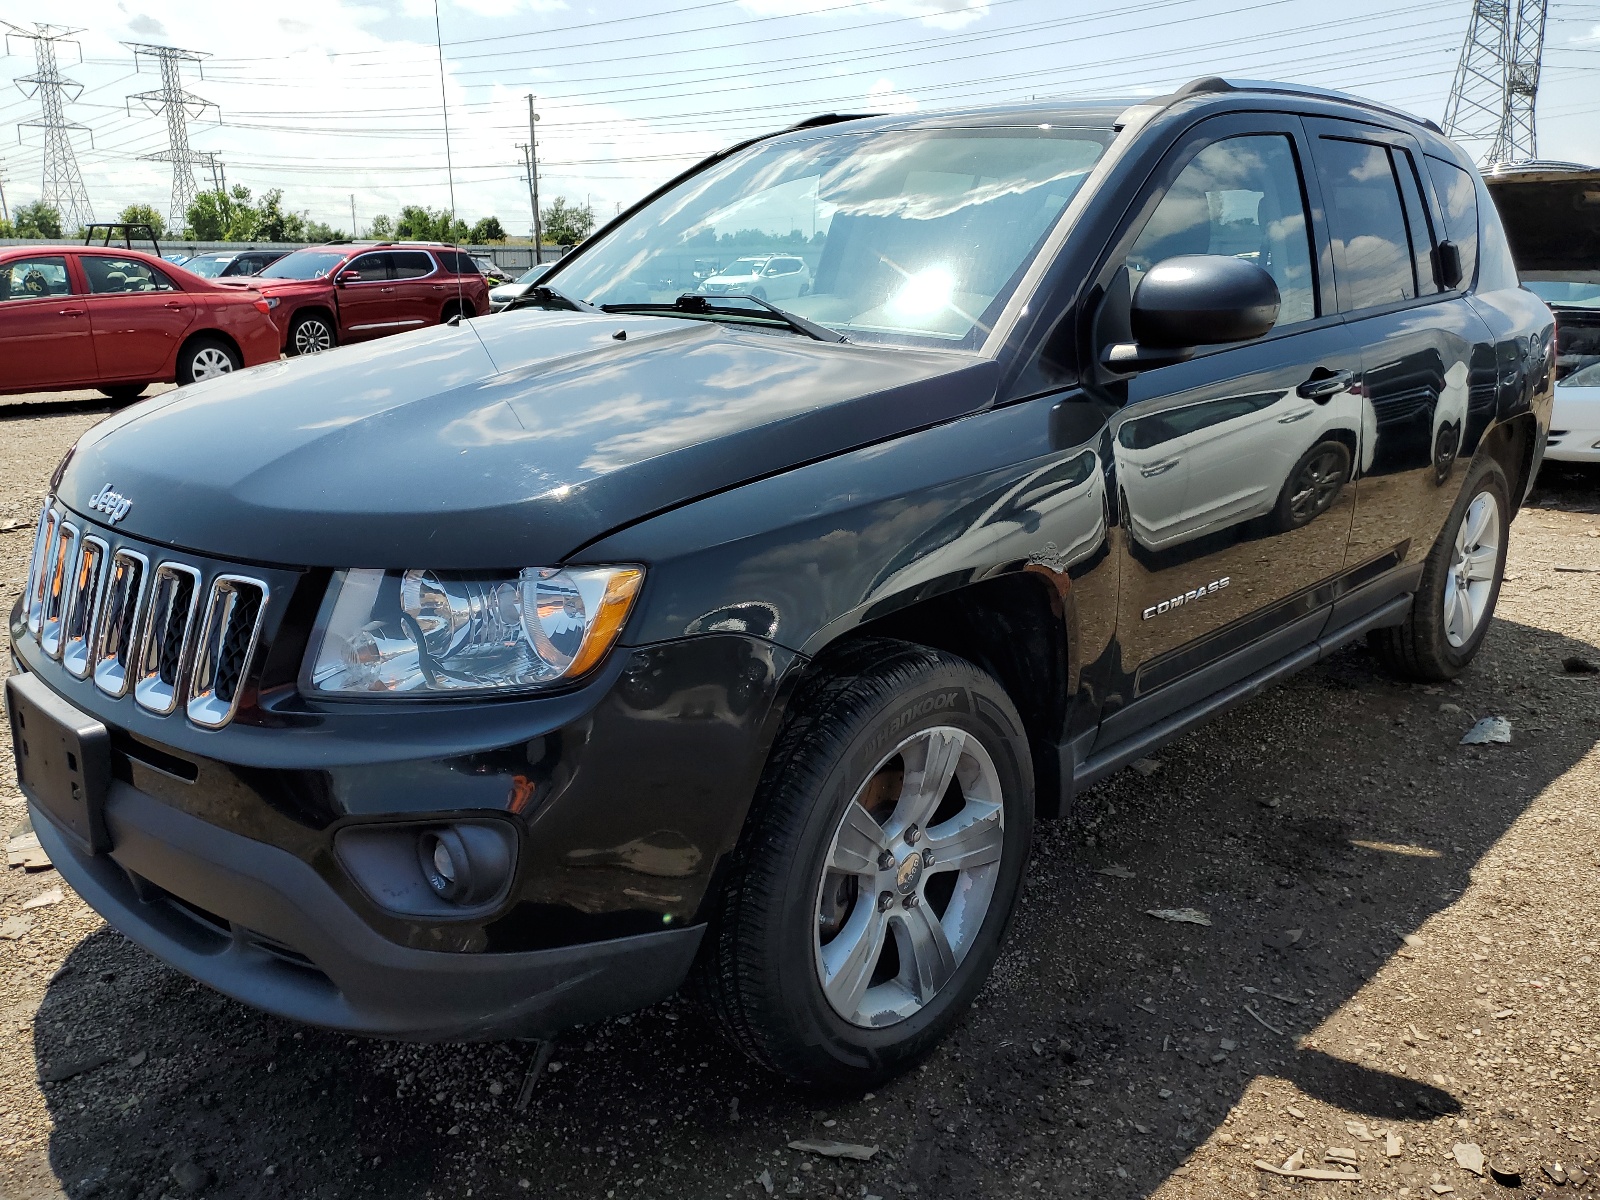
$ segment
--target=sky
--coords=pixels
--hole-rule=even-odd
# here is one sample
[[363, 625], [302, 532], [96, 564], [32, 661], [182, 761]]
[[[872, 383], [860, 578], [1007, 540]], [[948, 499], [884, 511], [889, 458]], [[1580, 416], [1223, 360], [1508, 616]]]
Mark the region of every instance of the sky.
[[[541, 201], [590, 202], [601, 219], [721, 146], [822, 112], [916, 112], [1038, 97], [1160, 94], [1202, 74], [1273, 78], [1348, 90], [1441, 120], [1471, 11], [1470, 0], [1040, 0], [439, 0], [231, 0], [0, 0], [0, 19], [29, 28], [38, 20], [82, 29], [57, 49], [61, 73], [83, 87], [65, 114], [88, 128], [72, 137], [96, 219], [112, 219], [129, 202], [168, 208], [172, 168], [140, 157], [167, 147], [166, 119], [128, 96], [160, 87], [159, 68], [127, 43], [168, 44], [210, 56], [182, 67], [186, 90], [210, 104], [188, 123], [192, 150], [217, 152], [229, 185], [283, 189], [285, 205], [348, 232], [353, 198], [357, 230], [407, 204], [452, 208], [470, 222], [493, 213], [515, 234], [528, 232], [532, 216], [519, 143], [528, 142], [528, 94], [535, 94]], [[1600, 164], [1600, 1], [1551, 0], [1537, 121], [1540, 157]], [[40, 115], [20, 86], [0, 97], [0, 181], [11, 206], [36, 200], [41, 190], [42, 133], [19, 125]], [[0, 81], [33, 73], [33, 42], [12, 37], [0, 62]]]

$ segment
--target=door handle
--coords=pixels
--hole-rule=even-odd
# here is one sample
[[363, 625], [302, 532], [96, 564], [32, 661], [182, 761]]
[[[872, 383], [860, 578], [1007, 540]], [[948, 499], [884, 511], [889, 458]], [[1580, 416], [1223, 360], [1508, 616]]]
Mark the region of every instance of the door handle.
[[380, 293], [386, 294], [395, 292], [396, 289], [393, 287], [384, 287], [380, 289]]
[[1278, 419], [1277, 423], [1282, 424], [1288, 424], [1295, 423], [1306, 418], [1311, 415], [1310, 410], [1301, 410], [1301, 411], [1287, 415]]
[[1140, 469], [1141, 476], [1147, 478], [1158, 476], [1167, 472], [1179, 465], [1181, 458], [1173, 458]]
[[442, 291], [446, 290], [446, 285], [438, 284], [431, 285], [433, 291]]
[[68, 309], [58, 310], [58, 315], [77, 317], [83, 315], [83, 310], [79, 309]]
[[1355, 376], [1353, 371], [1346, 369], [1331, 371], [1319, 366], [1307, 380], [1300, 384], [1296, 391], [1300, 397], [1322, 403], [1326, 402], [1337, 393], [1346, 389], [1354, 382]]
[[172, 301], [168, 301], [164, 305], [165, 308], [175, 311], [180, 311], [183, 307], [181, 303]]

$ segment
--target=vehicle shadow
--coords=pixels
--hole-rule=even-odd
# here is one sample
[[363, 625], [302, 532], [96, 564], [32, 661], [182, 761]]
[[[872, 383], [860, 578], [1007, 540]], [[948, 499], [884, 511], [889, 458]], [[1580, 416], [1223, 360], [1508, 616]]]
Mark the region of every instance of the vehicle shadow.
[[[565, 1036], [525, 1111], [516, 1102], [532, 1048], [521, 1044], [414, 1046], [345, 1038], [263, 1017], [169, 971], [109, 930], [78, 944], [49, 988], [34, 1025], [37, 1066], [45, 1079], [97, 1061], [105, 1064], [42, 1086], [54, 1125], [50, 1162], [69, 1197], [484, 1197], [1043, 1196], [1145, 1197], [1173, 1177], [1258, 1077], [1274, 1075], [1343, 1110], [1390, 1123], [1472, 1110], [1477, 1101], [1455, 1080], [1369, 1070], [1314, 1044], [1316, 1028], [1406, 948], [1403, 939], [1462, 895], [1474, 867], [1546, 785], [1568, 770], [1600, 737], [1592, 692], [1559, 677], [1564, 656], [1600, 657], [1597, 648], [1527, 625], [1498, 620], [1478, 663], [1458, 685], [1404, 685], [1380, 674], [1364, 648], [1351, 648], [1163, 751], [1150, 774], [1126, 770], [1081, 798], [1074, 818], [1044, 825], [1006, 953], [974, 1011], [922, 1068], [866, 1097], [823, 1097], [787, 1089], [751, 1068], [691, 1005], [679, 1000]], [[1517, 713], [1512, 745], [1458, 746], [1474, 715]], [[786, 1148], [799, 1137], [879, 1147], [867, 1162], [816, 1157]], [[1201, 909], [1210, 926], [1156, 920], [1146, 909]]]

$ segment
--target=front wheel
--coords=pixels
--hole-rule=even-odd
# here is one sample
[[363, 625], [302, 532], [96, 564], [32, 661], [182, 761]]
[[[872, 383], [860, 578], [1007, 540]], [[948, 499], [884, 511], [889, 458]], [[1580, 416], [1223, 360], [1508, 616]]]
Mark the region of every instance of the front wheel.
[[1463, 671], [1477, 653], [1488, 630], [1504, 572], [1510, 520], [1509, 485], [1498, 462], [1486, 458], [1472, 467], [1443, 531], [1428, 556], [1410, 614], [1403, 625], [1370, 633], [1369, 645], [1388, 668], [1405, 678], [1436, 681], [1448, 680]]
[[219, 377], [232, 372], [242, 367], [242, 359], [232, 347], [215, 338], [198, 338], [186, 345], [180, 353], [176, 369], [176, 379], [181, 386]]
[[866, 1088], [912, 1065], [954, 1026], [984, 983], [1000, 948], [1018, 894], [1031, 840], [1033, 799], [1027, 740], [1014, 706], [996, 681], [966, 660], [912, 644], [873, 640], [844, 652], [798, 695], [771, 757], [698, 965], [699, 989], [731, 1039], [758, 1063], [796, 1082], [823, 1087]]

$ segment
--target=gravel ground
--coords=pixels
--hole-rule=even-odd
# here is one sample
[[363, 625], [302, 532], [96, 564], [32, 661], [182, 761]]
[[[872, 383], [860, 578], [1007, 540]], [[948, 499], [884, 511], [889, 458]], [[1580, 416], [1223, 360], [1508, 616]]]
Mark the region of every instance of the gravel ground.
[[[688, 1004], [676, 1001], [566, 1036], [525, 1111], [515, 1105], [532, 1048], [519, 1044], [420, 1047], [347, 1039], [269, 1019], [184, 980], [111, 931], [50, 871], [0, 873], [0, 1197], [575, 1197], [1091, 1197], [1526, 1196], [1600, 1189], [1596, 902], [1600, 897], [1600, 676], [1563, 669], [1574, 655], [1600, 664], [1600, 575], [1557, 571], [1558, 566], [1600, 567], [1600, 472], [1547, 471], [1533, 506], [1517, 520], [1497, 622], [1474, 669], [1452, 686], [1405, 686], [1377, 673], [1365, 650], [1353, 647], [1092, 791], [1073, 820], [1043, 826], [1010, 948], [972, 1015], [924, 1067], [877, 1093], [841, 1102], [788, 1091], [751, 1070]], [[22, 584], [32, 519], [50, 470], [73, 439], [104, 413], [56, 408], [1, 413], [0, 526], [22, 517], [24, 529], [0, 534], [0, 598], [7, 610]], [[1253, 1163], [1337, 1169], [1328, 1151], [1343, 1148], [1361, 1180], [1310, 1182], [1271, 1175]], [[1463, 748], [1460, 735], [1488, 713], [1513, 722], [1512, 743]], [[794, 1139], [827, 1139], [877, 1148], [866, 1162], [791, 1150]], [[0, 750], [0, 818], [8, 827], [23, 814], [6, 747]], [[1198, 908], [1211, 925], [1171, 924], [1144, 914], [1151, 908]], [[1470, 1172], [1471, 1147], [1521, 1187]]]

